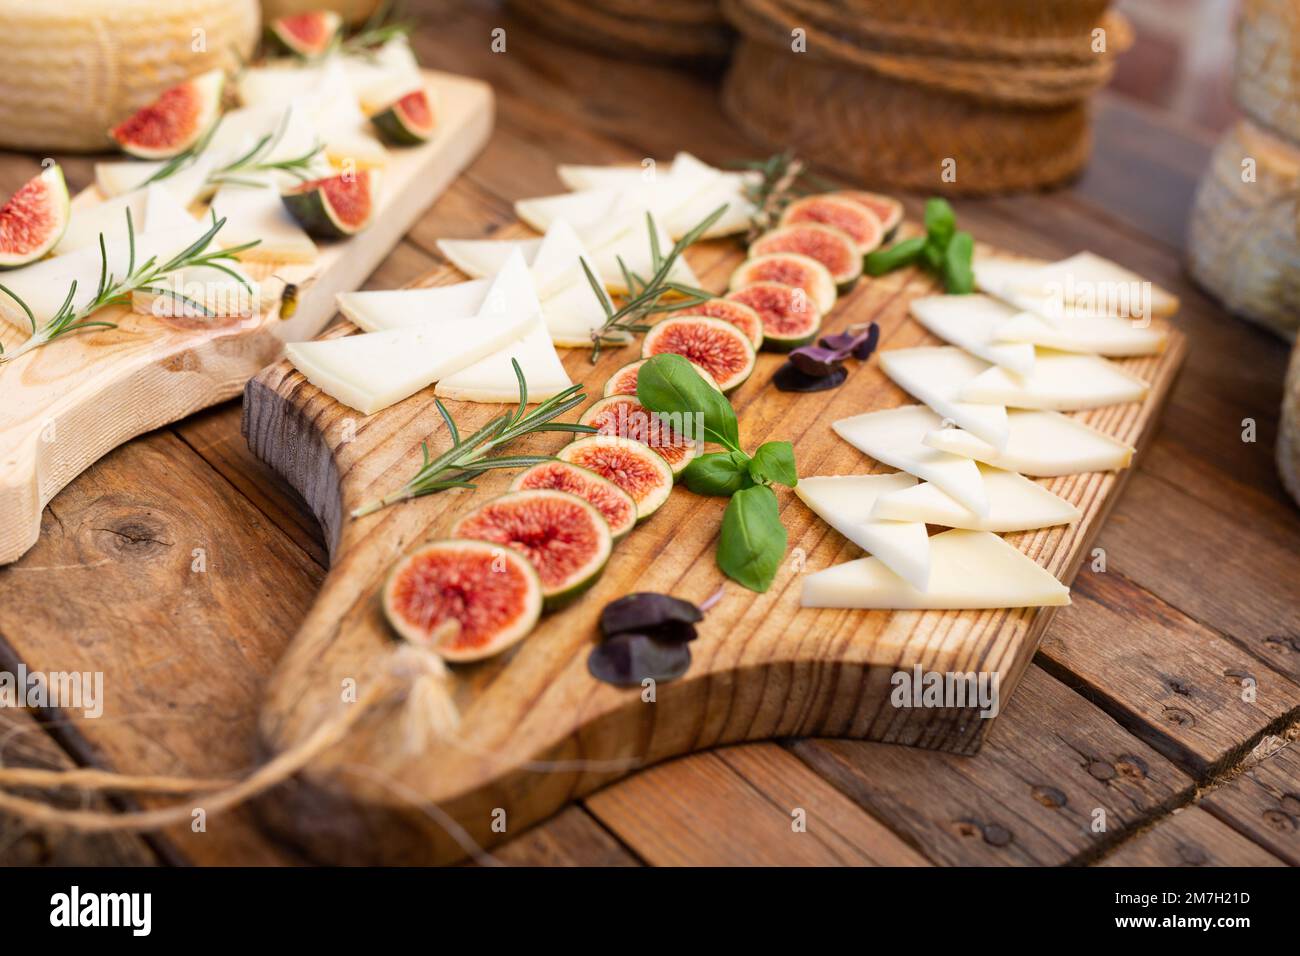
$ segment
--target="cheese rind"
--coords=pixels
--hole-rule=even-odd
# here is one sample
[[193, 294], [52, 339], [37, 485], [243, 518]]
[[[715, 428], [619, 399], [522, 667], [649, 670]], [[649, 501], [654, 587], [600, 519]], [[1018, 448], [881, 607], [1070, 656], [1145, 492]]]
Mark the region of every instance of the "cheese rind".
[[1144, 326], [1127, 319], [1103, 316], [1084, 317], [1064, 316], [1051, 323], [1030, 312], [1018, 312], [995, 327], [994, 337], [998, 342], [1019, 343], [1064, 351], [1115, 357], [1126, 357], [1159, 354], [1167, 344], [1167, 333], [1148, 324]]
[[984, 403], [1026, 409], [1074, 411], [1140, 400], [1147, 393], [1147, 384], [1106, 359], [1093, 355], [1039, 350], [1033, 371], [1028, 375], [1020, 376], [996, 366], [963, 383], [956, 392], [962, 401], [973, 403]]
[[925, 590], [929, 578], [929, 548], [925, 524], [912, 521], [875, 520], [871, 517], [873, 507], [880, 496], [916, 486], [916, 478], [902, 472], [893, 474], [875, 475], [801, 477], [794, 489], [798, 497], [823, 520], [843, 536], [876, 557], [897, 574], [919, 589]]
[[935, 429], [924, 436], [924, 444], [932, 449], [968, 458], [1003, 469], [1035, 477], [1054, 477], [1085, 472], [1118, 470], [1129, 466], [1135, 450], [1075, 419], [1056, 412], [1008, 409], [1009, 438], [1006, 448], [999, 450], [964, 430], [955, 428]]
[[885, 464], [936, 484], [977, 514], [987, 514], [988, 502], [979, 471], [974, 461], [927, 447], [922, 441], [926, 434], [940, 428], [942, 421], [938, 415], [921, 405], [911, 405], [867, 413], [834, 422], [831, 427], [844, 439], [864, 453]]
[[986, 294], [924, 296], [911, 301], [909, 308], [912, 316], [931, 333], [985, 361], [1021, 374], [1031, 372], [1035, 358], [1033, 346], [1023, 343], [1000, 341], [994, 332], [1018, 313], [1016, 309]]
[[880, 367], [895, 383], [943, 417], [998, 447], [1004, 445], [1007, 439], [1006, 409], [995, 404], [980, 404], [961, 401], [962, 388], [992, 368], [985, 362], [956, 347], [945, 346], [887, 350], [879, 353]]
[[990, 504], [988, 515], [980, 517], [931, 483], [927, 482], [883, 494], [875, 500], [871, 514], [873, 518], [907, 522], [919, 522], [947, 527], [1003, 533], [1030, 530], [1075, 522], [1081, 515], [1079, 510], [1041, 485], [1016, 473], [979, 465]]
[[928, 591], [921, 591], [902, 579], [876, 558], [864, 558], [836, 565], [806, 576], [803, 581], [801, 603], [805, 607], [903, 610], [908, 609], [956, 610], [1069, 605], [1069, 589], [1002, 538], [990, 532], [956, 529], [930, 537], [931, 572]]

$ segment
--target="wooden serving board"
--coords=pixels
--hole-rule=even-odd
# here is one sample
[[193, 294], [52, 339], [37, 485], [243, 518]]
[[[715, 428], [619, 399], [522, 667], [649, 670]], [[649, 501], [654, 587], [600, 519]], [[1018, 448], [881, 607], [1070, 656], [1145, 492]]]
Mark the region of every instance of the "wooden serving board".
[[[487, 83], [449, 74], [424, 71], [438, 102], [438, 132], [429, 143], [413, 148], [394, 148], [381, 175], [380, 200], [373, 223], [359, 235], [346, 241], [320, 243], [320, 254], [312, 264], [249, 263], [245, 269], [262, 284], [263, 303], [257, 316], [209, 320], [172, 320], [136, 314], [125, 306], [103, 310], [103, 316], [119, 327], [70, 336], [0, 367], [0, 565], [17, 560], [38, 540], [42, 510], [53, 496], [94, 461], [126, 440], [237, 395], [249, 378], [281, 354], [284, 343], [314, 337], [334, 314], [336, 293], [357, 288], [430, 205], [483, 148], [493, 127], [493, 94]], [[300, 286], [299, 306], [291, 319], [279, 320], [279, 295], [287, 281]], [[7, 351], [23, 342], [25, 333], [0, 320], [0, 338]], [[74, 210], [104, 201], [93, 185], [74, 199]]]
[[[729, 742], [791, 736], [854, 737], [973, 754], [991, 725], [973, 709], [897, 709], [890, 704], [891, 676], [899, 669], [999, 672], [1003, 710], [1055, 609], [889, 612], [800, 609], [800, 576], [860, 554], [786, 490], [778, 490], [790, 550], [770, 592], [758, 596], [723, 578], [713, 560], [724, 501], [676, 489], [665, 507], [618, 545], [598, 585], [575, 605], [549, 617], [515, 650], [487, 662], [454, 668], [454, 692], [462, 723], [454, 737], [417, 753], [403, 752], [399, 709], [377, 710], [260, 807], [266, 822], [318, 860], [399, 863], [449, 861], [500, 838], [503, 824], [512, 833], [623, 774], [672, 756]], [[401, 485], [418, 467], [426, 438], [435, 453], [448, 443], [428, 389], [369, 418], [331, 400], [283, 361], [248, 382], [242, 428], [252, 449], [299, 489], [324, 526], [333, 566], [314, 605], [273, 677], [259, 724], [267, 753], [281, 753], [341, 710], [341, 688], [363, 684], [390, 665], [397, 642], [384, 620], [377, 593], [394, 560], [425, 540], [440, 537], [464, 510], [505, 490], [510, 474], [488, 473], [476, 491], [451, 491], [399, 505], [355, 521], [348, 511]], [[780, 392], [769, 383], [782, 358], [763, 352], [754, 375], [732, 396], [745, 448], [770, 439], [792, 439], [801, 475], [888, 472], [833, 434], [832, 420], [911, 401], [870, 361], [834, 391], [800, 395]], [[586, 669], [600, 611], [606, 601], [635, 590], [665, 591], [700, 603], [725, 583], [723, 596], [703, 620], [688, 674], [656, 688], [654, 700], [594, 680]], [[1080, 507], [1084, 518], [1073, 526], [1009, 535], [1009, 540], [1063, 581], [1070, 582], [1128, 473], [1124, 472], [1055, 478], [1048, 487]], [[910, 298], [936, 291], [929, 279], [910, 271], [860, 283], [828, 317], [826, 332], [874, 319], [881, 324], [883, 349], [937, 342], [906, 314]], [[1145, 401], [1081, 414], [1086, 422], [1140, 449], [1149, 439], [1186, 347], [1176, 331], [1163, 355], [1121, 362], [1152, 385]], [[742, 255], [738, 242], [718, 241], [690, 250], [689, 259], [706, 288], [721, 289]], [[584, 350], [569, 350], [565, 367], [596, 398], [611, 371], [637, 356], [630, 349], [609, 351], [594, 368]], [[463, 433], [500, 412], [500, 406], [450, 403]], [[533, 437], [528, 452], [554, 453], [565, 435]], [[425, 286], [462, 280], [449, 268], [426, 276]]]

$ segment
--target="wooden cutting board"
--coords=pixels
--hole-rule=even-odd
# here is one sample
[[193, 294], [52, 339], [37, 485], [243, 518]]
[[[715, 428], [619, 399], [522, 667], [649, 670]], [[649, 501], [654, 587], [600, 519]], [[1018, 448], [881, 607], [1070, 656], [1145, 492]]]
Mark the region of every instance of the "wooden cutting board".
[[[125, 305], [99, 313], [119, 327], [74, 335], [0, 367], [0, 565], [17, 560], [38, 540], [43, 506], [96, 459], [130, 438], [237, 395], [249, 378], [281, 354], [283, 343], [314, 337], [333, 315], [335, 293], [357, 289], [421, 215], [485, 145], [493, 125], [492, 89], [482, 82], [439, 72], [424, 72], [438, 102], [438, 132], [429, 143], [413, 148], [393, 148], [381, 180], [380, 200], [373, 223], [348, 241], [320, 243], [321, 253], [312, 264], [255, 263], [246, 270], [263, 285], [263, 306], [258, 316], [204, 321], [162, 319], [133, 313]], [[299, 305], [291, 320], [279, 320], [279, 295], [286, 282], [300, 286]], [[0, 338], [7, 352], [27, 338], [24, 332], [0, 320]], [[104, 201], [95, 186], [74, 198], [74, 210]]]
[[[687, 675], [656, 687], [654, 700], [594, 680], [586, 668], [604, 603], [629, 591], [656, 590], [701, 602], [725, 583], [713, 560], [724, 501], [677, 489], [663, 508], [618, 545], [603, 576], [586, 598], [548, 618], [517, 649], [491, 660], [454, 669], [454, 691], [462, 722], [455, 737], [415, 753], [402, 749], [401, 709], [377, 710], [260, 807], [267, 822], [318, 860], [399, 863], [450, 861], [548, 815], [569, 801], [631, 771], [679, 754], [730, 742], [788, 736], [839, 736], [974, 753], [993, 722], [971, 709], [898, 709], [890, 704], [891, 676], [899, 669], [999, 672], [1004, 709], [1055, 609], [901, 612], [800, 609], [800, 577], [860, 554], [784, 488], [778, 492], [790, 550], [771, 590], [760, 596], [726, 580], [722, 597], [702, 622]], [[441, 537], [459, 514], [507, 488], [510, 473], [487, 473], [476, 491], [452, 491], [408, 502], [355, 521], [350, 510], [401, 485], [418, 467], [426, 438], [435, 453], [448, 445], [430, 388], [369, 418], [336, 403], [282, 361], [248, 382], [242, 426], [251, 448], [299, 489], [325, 528], [332, 566], [319, 596], [271, 681], [259, 728], [267, 752], [280, 753], [341, 712], [346, 688], [378, 679], [398, 645], [383, 618], [377, 593], [393, 561], [425, 540]], [[800, 395], [780, 392], [769, 383], [782, 358], [762, 352], [755, 374], [732, 396], [747, 449], [769, 439], [792, 439], [801, 475], [888, 472], [833, 434], [832, 420], [910, 402], [870, 361], [834, 391]], [[1009, 535], [1007, 539], [1063, 581], [1072, 580], [1128, 471], [1054, 478], [1047, 486], [1079, 507], [1084, 518], [1073, 526]], [[907, 314], [909, 299], [936, 291], [930, 280], [912, 271], [861, 282], [828, 316], [826, 332], [873, 319], [881, 324], [883, 349], [938, 343]], [[1148, 441], [1186, 347], [1176, 331], [1163, 355], [1120, 362], [1152, 385], [1146, 401], [1079, 414], [1080, 419], [1140, 449]], [[718, 241], [692, 249], [688, 257], [705, 287], [720, 290], [742, 255], [738, 242]], [[565, 368], [596, 397], [610, 372], [637, 355], [629, 349], [608, 351], [594, 367], [583, 349], [565, 352]], [[500, 406], [448, 403], [463, 433], [499, 413]], [[563, 435], [535, 436], [526, 451], [551, 453], [566, 441]], [[425, 277], [423, 286], [463, 280], [448, 268]]]

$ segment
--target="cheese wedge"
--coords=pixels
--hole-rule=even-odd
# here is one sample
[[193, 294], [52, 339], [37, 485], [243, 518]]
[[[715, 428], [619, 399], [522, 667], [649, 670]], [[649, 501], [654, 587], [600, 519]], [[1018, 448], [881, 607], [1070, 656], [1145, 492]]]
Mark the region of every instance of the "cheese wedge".
[[581, 240], [571, 226], [564, 220], [557, 220], [547, 232], [531, 264], [547, 327], [555, 344], [564, 347], [589, 347], [592, 343], [591, 333], [603, 325], [607, 317], [603, 306], [592, 288], [582, 264], [598, 275], [597, 267], [588, 256]]
[[938, 451], [921, 443], [924, 437], [941, 426], [942, 420], [932, 411], [920, 405], [910, 405], [897, 408], [867, 413], [834, 422], [832, 426], [841, 437], [864, 453], [887, 465], [934, 483], [979, 515], [987, 515], [989, 504], [978, 468], [971, 459]]
[[[1147, 393], [1147, 384], [1106, 359], [1093, 355], [1039, 350], [1033, 370], [1029, 375], [1020, 376], [995, 366], [961, 384], [956, 393], [965, 402], [982, 403], [1026, 409], [1066, 411], [1084, 410], [1114, 404], [1140, 400]], [[979, 434], [952, 416], [948, 416], [969, 431]], [[989, 436], [978, 435], [988, 442]]]
[[887, 376], [903, 389], [926, 404], [941, 416], [998, 447], [1003, 446], [1007, 439], [1006, 409], [995, 404], [978, 404], [960, 400], [963, 387], [991, 368], [987, 363], [956, 347], [919, 347], [879, 352], [879, 364]]
[[144, 220], [144, 228], [148, 233], [191, 226], [201, 221], [189, 212], [187, 208], [164, 183], [155, 183], [145, 187]]
[[1077, 508], [1039, 484], [1021, 475], [984, 465], [979, 466], [989, 500], [989, 513], [981, 518], [932, 483], [926, 482], [886, 493], [877, 498], [871, 513], [871, 518], [901, 522], [919, 522], [947, 527], [1003, 533], [1030, 530], [1075, 522], [1081, 515]]
[[1131, 320], [1105, 316], [1080, 317], [1067, 315], [1050, 322], [1031, 312], [1018, 312], [999, 324], [993, 331], [993, 338], [1000, 343], [1021, 343], [1064, 351], [1119, 357], [1148, 355], [1162, 352], [1167, 342], [1167, 332], [1148, 325], [1144, 326]]
[[1017, 314], [1017, 309], [984, 294], [931, 296], [914, 299], [910, 304], [911, 315], [931, 333], [989, 363], [1023, 374], [1032, 370], [1035, 356], [1032, 344], [1009, 344], [1000, 340], [995, 333], [1003, 324]]
[[528, 386], [529, 403], [544, 401], [572, 385], [543, 321], [539, 316], [527, 330], [523, 338], [474, 364], [439, 381], [434, 392], [440, 398], [487, 403], [514, 403], [519, 401], [518, 382], [511, 363], [512, 359], [519, 363]]
[[1111, 438], [1075, 419], [1055, 412], [1008, 409], [1009, 438], [1006, 447], [1000, 451], [965, 430], [954, 428], [939, 429], [924, 435], [924, 444], [932, 449], [976, 460], [1002, 469], [1036, 477], [1053, 477], [1092, 471], [1109, 471], [1128, 467], [1135, 452], [1133, 448]]
[[439, 239], [436, 243], [439, 252], [455, 267], [472, 278], [489, 278], [496, 275], [513, 252], [518, 251], [522, 253], [526, 263], [531, 264], [541, 245], [542, 239], [506, 240], [455, 240]]
[[892, 571], [921, 591], [926, 589], [930, 573], [928, 537], [924, 523], [911, 521], [877, 520], [871, 518], [872, 508], [880, 496], [916, 485], [916, 478], [904, 473], [882, 475], [801, 477], [795, 487], [796, 494], [818, 516], [843, 536], [876, 557]]
[[999, 536], [988, 532], [956, 529], [930, 537], [931, 574], [929, 590], [920, 591], [894, 573], [876, 558], [864, 558], [837, 565], [804, 577], [800, 604], [805, 607], [873, 609], [922, 609], [955, 610], [1069, 605], [1069, 589]]
[[336, 296], [336, 304], [344, 316], [364, 331], [378, 331], [442, 318], [476, 315], [484, 304], [491, 284], [489, 279], [479, 279], [451, 285], [416, 289], [387, 290], [340, 293]]
[[1117, 264], [1087, 251], [1057, 262], [1035, 266], [1024, 260], [1006, 260], [982, 257], [974, 263], [976, 283], [980, 289], [1052, 321], [1068, 315], [1083, 316], [1108, 316], [1139, 320], [1172, 315], [1178, 309], [1178, 299], [1170, 293]]
[[634, 165], [625, 164], [605, 165], [559, 164], [556, 173], [566, 188], [572, 191], [583, 191], [591, 189], [623, 190], [632, 188], [659, 174], [657, 164], [649, 159], [640, 164]]
[[[161, 170], [168, 161], [142, 161], [137, 160], [95, 163], [96, 186], [105, 197], [115, 197], [143, 187], [149, 179]], [[208, 192], [207, 180], [213, 169], [214, 161], [205, 155], [197, 158], [194, 162], [162, 181], [181, 203], [187, 207]]]
[[[641, 211], [630, 217], [631, 225], [607, 243], [598, 246], [588, 245], [589, 253], [598, 275], [608, 291], [614, 294], [622, 294], [628, 292], [622, 266], [643, 279], [648, 279], [654, 272], [649, 228], [645, 213]], [[678, 257], [668, 275], [671, 281], [698, 288], [700, 284], [685, 257]], [[661, 253], [666, 254], [674, 242], [656, 219], [656, 235]]]
[[616, 213], [621, 203], [621, 192], [616, 189], [593, 189], [577, 192], [520, 200], [515, 203], [515, 210], [518, 217], [539, 233], [545, 233], [556, 220], [563, 219], [584, 235], [607, 224], [616, 218]]
[[317, 247], [284, 206], [277, 188], [268, 181], [259, 186], [228, 183], [220, 186], [210, 205], [218, 217], [227, 220], [216, 240], [224, 248], [256, 240], [259, 244], [238, 255], [242, 260], [310, 263], [317, 256]]

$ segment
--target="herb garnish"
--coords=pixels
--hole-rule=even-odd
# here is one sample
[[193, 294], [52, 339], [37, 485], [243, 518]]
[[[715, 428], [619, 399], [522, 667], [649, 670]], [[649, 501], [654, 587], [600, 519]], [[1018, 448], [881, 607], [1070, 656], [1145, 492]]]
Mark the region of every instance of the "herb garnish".
[[777, 225], [785, 209], [794, 199], [809, 193], [836, 190], [838, 186], [806, 171], [803, 161], [797, 158], [791, 149], [764, 159], [744, 161], [734, 164], [738, 167], [761, 173], [759, 182], [745, 184], [745, 196], [755, 206], [745, 244], [750, 244], [759, 236]]
[[160, 283], [170, 274], [187, 268], [210, 267], [227, 273], [240, 282], [251, 294], [252, 289], [244, 278], [222, 262], [258, 244], [257, 240], [237, 246], [208, 252], [208, 247], [227, 220], [213, 217], [212, 226], [190, 245], [160, 265], [154, 255], [137, 267], [134, 229], [131, 213], [127, 208], [126, 217], [129, 249], [127, 274], [119, 279], [108, 270], [108, 258], [103, 232], [99, 237], [101, 261], [100, 277], [95, 297], [80, 309], [73, 305], [78, 283], [73, 279], [62, 305], [52, 317], [39, 324], [29, 306], [13, 291], [1, 284], [0, 289], [22, 308], [32, 328], [32, 335], [10, 354], [0, 356], [0, 363], [11, 361], [60, 337], [95, 328], [116, 328], [116, 323], [100, 320], [90, 321], [90, 315], [108, 306], [128, 303], [133, 292], [140, 291], [171, 298], [192, 308], [200, 315], [210, 316], [214, 314], [202, 304]]
[[427, 442], [422, 444], [423, 463], [414, 476], [400, 488], [352, 512], [352, 517], [362, 517], [401, 501], [457, 487], [473, 488], [472, 479], [491, 469], [528, 467], [552, 460], [549, 456], [524, 455], [487, 458], [489, 453], [507, 443], [531, 433], [550, 432], [595, 433], [596, 429], [586, 425], [553, 421], [556, 417], [584, 403], [587, 397], [581, 384], [573, 385], [538, 405], [532, 412], [525, 414], [527, 403], [527, 382], [516, 359], [511, 359], [518, 383], [520, 398], [517, 409], [502, 414], [463, 440], [454, 420], [439, 398], [434, 401], [451, 437], [451, 448], [435, 458], [430, 456]]
[[773, 483], [794, 487], [798, 477], [791, 443], [783, 441], [766, 442], [750, 456], [739, 445], [738, 422], [733, 408], [724, 396], [702, 378], [685, 358], [669, 353], [650, 358], [638, 371], [637, 399], [646, 409], [662, 415], [699, 416], [706, 441], [721, 445], [727, 450], [703, 454], [692, 460], [681, 476], [688, 489], [699, 494], [730, 497], [722, 522], [716, 557], [720, 570], [751, 591], [764, 592], [771, 586], [787, 546], [787, 534], [780, 520]]
[[943, 280], [947, 294], [970, 294], [974, 289], [972, 264], [973, 252], [973, 237], [969, 232], [957, 230], [955, 214], [946, 200], [936, 197], [928, 200], [925, 209], [926, 235], [902, 240], [885, 249], [878, 250], [867, 255], [864, 264], [865, 271], [871, 276], [879, 276], [906, 266], [917, 264]]
[[[652, 274], [648, 280], [630, 271], [620, 256], [618, 263], [628, 290], [624, 304], [616, 310], [599, 279], [595, 276], [585, 259], [579, 260], [584, 272], [606, 315], [604, 324], [592, 332], [593, 347], [591, 358], [593, 364], [598, 360], [603, 347], [629, 345], [635, 334], [647, 331], [652, 327], [643, 321], [653, 315], [697, 305], [714, 297], [711, 293], [669, 280], [670, 271], [685, 250], [698, 241], [728, 208], [725, 204], [716, 209], [676, 242], [666, 256], [662, 253], [653, 216], [648, 211], [646, 217], [651, 254]], [[668, 302], [661, 301], [670, 292], [682, 297]]]

